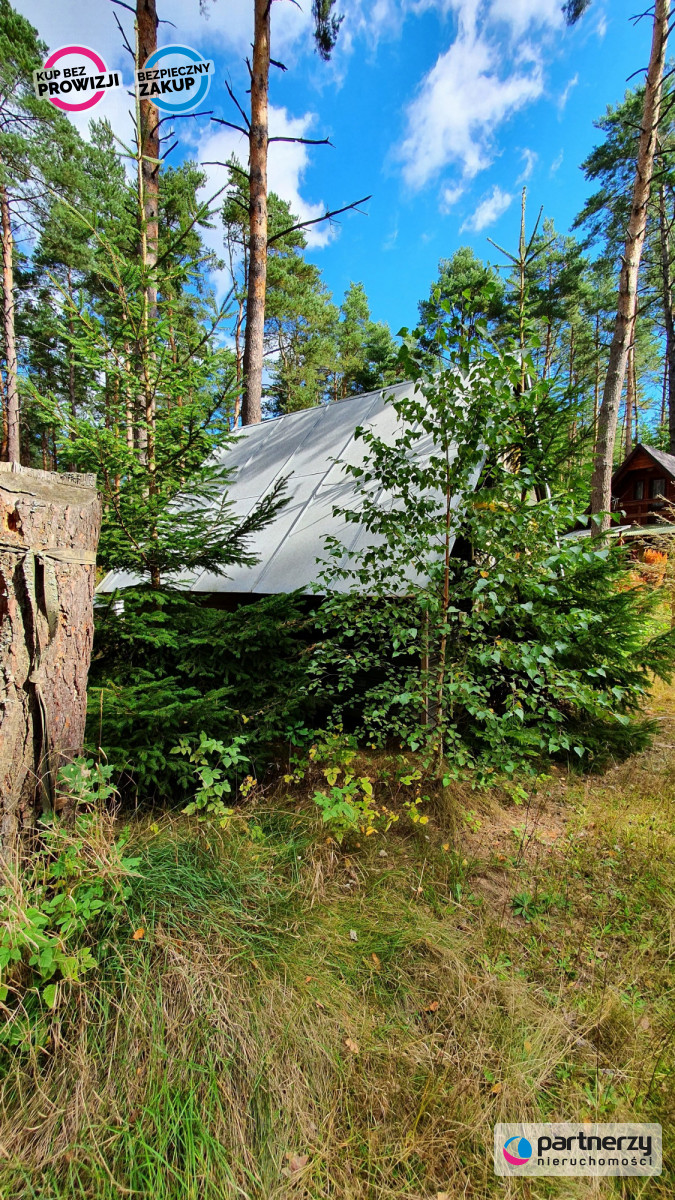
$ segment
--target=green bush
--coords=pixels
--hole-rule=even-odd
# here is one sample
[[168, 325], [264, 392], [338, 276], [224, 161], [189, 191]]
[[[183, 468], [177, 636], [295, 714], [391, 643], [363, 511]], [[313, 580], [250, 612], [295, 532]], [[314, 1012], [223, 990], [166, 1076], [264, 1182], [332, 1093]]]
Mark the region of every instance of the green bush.
[[185, 755], [171, 753], [182, 739], [196, 737], [199, 732], [226, 745], [236, 740], [251, 762], [254, 773], [260, 774], [277, 744], [304, 723], [308, 710], [306, 687], [308, 619], [297, 596], [271, 596], [229, 612], [210, 607], [204, 598], [168, 591], [132, 588], [123, 592], [123, 611], [116, 612], [113, 603], [98, 608], [89, 695], [88, 743], [104, 746], [123, 795], [182, 805], [193, 798], [194, 768]]
[[109, 782], [112, 768], [80, 760], [60, 770], [60, 781], [68, 804], [78, 807], [71, 821], [52, 816], [43, 819], [37, 843], [24, 858], [6, 867], [0, 893], [0, 1001], [9, 1015], [0, 1032], [1, 1044], [23, 1048], [46, 1043], [53, 1012], [65, 1003], [70, 987], [97, 966], [98, 956], [111, 930], [126, 918], [126, 902], [131, 893], [129, 880], [141, 860], [123, 855], [128, 833], [115, 833], [113, 819], [103, 808], [116, 791]]
[[418, 382], [416, 392], [391, 400], [398, 418], [397, 434], [383, 441], [370, 428], [357, 431], [365, 446], [365, 463], [347, 468], [355, 480], [359, 500], [353, 509], [337, 510], [345, 522], [366, 526], [372, 545], [354, 553], [333, 538], [323, 580], [328, 588], [339, 586], [316, 614], [323, 632], [311, 661], [318, 688], [331, 692], [333, 720], [351, 724], [363, 741], [383, 745], [393, 737], [415, 750], [425, 743], [435, 754], [439, 773], [475, 769], [483, 779], [558, 755], [587, 765], [633, 751], [647, 739], [650, 727], [638, 714], [653, 672], [668, 678], [675, 661], [675, 632], [660, 633], [656, 616], [659, 593], [631, 586], [626, 571], [626, 552], [596, 540], [568, 537], [582, 505], [572, 493], [551, 494], [552, 450], [542, 449], [541, 422], [555, 422], [556, 400], [547, 382], [523, 386], [523, 379], [534, 378], [534, 366], [515, 352], [495, 353], [451, 321], [437, 369], [430, 375], [413, 339], [404, 348], [408, 374]]

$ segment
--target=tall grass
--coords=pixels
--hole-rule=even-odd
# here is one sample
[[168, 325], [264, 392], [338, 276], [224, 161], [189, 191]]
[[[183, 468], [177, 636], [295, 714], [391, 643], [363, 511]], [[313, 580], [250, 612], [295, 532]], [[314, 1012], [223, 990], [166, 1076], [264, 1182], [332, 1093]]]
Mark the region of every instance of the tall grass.
[[[5, 1057], [0, 1096], [0, 1196], [20, 1200], [111, 1200], [128, 1195], [155, 1200], [222, 1200], [226, 1197], [403, 1200], [494, 1196], [557, 1197], [672, 1195], [674, 1031], [672, 854], [675, 847], [675, 790], [672, 710], [667, 707], [662, 748], [593, 780], [551, 777], [522, 806], [496, 794], [483, 801], [457, 793], [449, 811], [439, 807], [429, 824], [339, 849], [297, 797], [219, 829], [169, 817], [135, 826], [131, 852], [142, 857], [125, 921], [109, 931], [99, 973], [77, 985], [45, 1051]], [[498, 1120], [631, 1118], [664, 1123], [666, 1168], [660, 1180], [496, 1180], [491, 1167], [492, 1125]], [[528, 920], [516, 915], [513, 899], [525, 895]]]

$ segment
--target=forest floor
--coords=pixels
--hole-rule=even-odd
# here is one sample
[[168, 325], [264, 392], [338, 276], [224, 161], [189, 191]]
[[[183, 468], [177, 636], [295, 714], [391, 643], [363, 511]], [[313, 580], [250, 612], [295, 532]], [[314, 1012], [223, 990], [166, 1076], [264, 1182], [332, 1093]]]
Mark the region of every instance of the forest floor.
[[[108, 1200], [126, 1195], [158, 1200], [277, 1200], [458, 1200], [465, 1197], [668, 1197], [675, 1192], [675, 1018], [673, 964], [675, 949], [675, 690], [660, 686], [649, 705], [659, 727], [652, 749], [595, 777], [555, 772], [499, 794], [456, 789], [431, 810], [428, 825], [407, 826], [341, 848], [329, 839], [307, 800], [295, 796], [256, 806], [222, 830], [170, 816], [140, 818], [132, 827], [132, 851], [141, 856], [126, 926], [108, 950], [100, 973], [74, 989], [69, 1017], [54, 1030], [46, 1052], [17, 1061], [4, 1072], [0, 1134], [0, 1197], [21, 1200]], [[663, 1123], [665, 1168], [660, 1180], [497, 1179], [492, 1172], [492, 1132], [495, 1121], [629, 1119]]]

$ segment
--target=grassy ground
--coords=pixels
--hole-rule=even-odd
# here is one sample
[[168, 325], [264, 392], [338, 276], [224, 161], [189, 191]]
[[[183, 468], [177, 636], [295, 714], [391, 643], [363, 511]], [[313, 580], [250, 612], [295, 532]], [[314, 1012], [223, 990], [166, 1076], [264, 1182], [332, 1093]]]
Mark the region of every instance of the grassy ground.
[[[0, 1197], [21, 1200], [108, 1200], [126, 1195], [158, 1200], [220, 1200], [225, 1197], [408, 1200], [442, 1197], [669, 1197], [674, 1193], [675, 1009], [673, 1005], [675, 797], [675, 693], [662, 688], [652, 703], [660, 730], [652, 750], [596, 778], [554, 774], [531, 786], [491, 795], [457, 791], [437, 804], [426, 826], [395, 826], [390, 833], [341, 848], [330, 841], [307, 803], [289, 797], [281, 807], [261, 803], [223, 831], [168, 817], [134, 826], [133, 846], [142, 859], [127, 920], [107, 950], [101, 975], [78, 986], [44, 1053], [4, 1062], [0, 1114]], [[665, 1170], [660, 1180], [496, 1180], [491, 1161], [492, 1125], [499, 1120], [630, 1118], [663, 1122]]]

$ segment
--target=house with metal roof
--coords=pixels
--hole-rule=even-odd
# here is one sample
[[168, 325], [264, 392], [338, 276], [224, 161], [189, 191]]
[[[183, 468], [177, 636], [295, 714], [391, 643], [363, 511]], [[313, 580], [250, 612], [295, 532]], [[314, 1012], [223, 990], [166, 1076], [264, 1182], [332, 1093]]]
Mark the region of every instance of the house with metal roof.
[[[203, 571], [180, 580], [177, 585], [189, 592], [238, 597], [300, 591], [308, 595], [318, 586], [327, 535], [339, 539], [349, 551], [363, 550], [369, 543], [366, 530], [335, 515], [334, 508], [358, 508], [358, 493], [355, 478], [345, 471], [346, 464], [360, 465], [364, 458], [365, 444], [354, 436], [358, 427], [370, 428], [382, 439], [394, 438], [402, 426], [391, 399], [413, 394], [414, 386], [411, 382], [300, 411], [240, 428], [231, 444], [222, 452], [219, 460], [232, 474], [225, 490], [235, 516], [245, 517], [280, 479], [287, 478], [286, 493], [290, 500], [277, 516], [248, 543], [258, 560], [254, 566], [231, 566], [224, 576]], [[98, 593], [110, 593], [138, 583], [137, 576], [124, 572], [109, 572], [99, 586]], [[432, 452], [433, 439], [427, 434], [416, 443], [415, 453], [423, 456]], [[379, 500], [384, 506], [392, 500], [382, 492]]]

